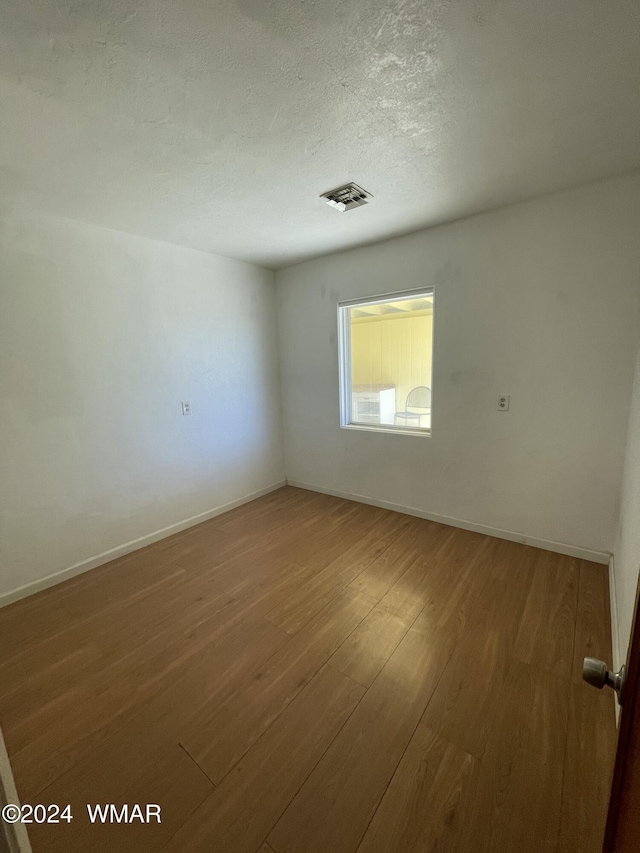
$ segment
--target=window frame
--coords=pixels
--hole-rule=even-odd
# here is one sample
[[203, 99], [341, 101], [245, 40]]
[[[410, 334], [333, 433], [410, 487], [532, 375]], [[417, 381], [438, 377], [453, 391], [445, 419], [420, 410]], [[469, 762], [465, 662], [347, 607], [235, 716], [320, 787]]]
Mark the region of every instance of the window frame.
[[341, 301], [337, 304], [338, 351], [339, 371], [339, 390], [340, 428], [370, 432], [399, 434], [430, 437], [433, 431], [433, 424], [431, 419], [429, 428], [384, 424], [361, 424], [352, 422], [351, 365], [351, 325], [348, 309], [366, 305], [372, 305], [424, 296], [431, 296], [433, 303], [431, 350], [431, 393], [433, 413], [433, 362], [435, 327], [435, 287], [430, 285], [424, 287]]

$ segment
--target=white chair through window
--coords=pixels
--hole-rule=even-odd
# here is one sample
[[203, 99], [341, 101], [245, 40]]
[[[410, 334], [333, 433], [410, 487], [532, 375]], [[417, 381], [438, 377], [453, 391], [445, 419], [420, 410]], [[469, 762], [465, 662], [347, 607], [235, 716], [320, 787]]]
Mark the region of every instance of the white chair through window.
[[394, 422], [399, 418], [404, 420], [405, 425], [409, 425], [410, 421], [417, 421], [417, 426], [421, 427], [421, 417], [431, 414], [431, 389], [426, 386], [417, 386], [412, 389], [407, 396], [404, 411], [396, 412]]

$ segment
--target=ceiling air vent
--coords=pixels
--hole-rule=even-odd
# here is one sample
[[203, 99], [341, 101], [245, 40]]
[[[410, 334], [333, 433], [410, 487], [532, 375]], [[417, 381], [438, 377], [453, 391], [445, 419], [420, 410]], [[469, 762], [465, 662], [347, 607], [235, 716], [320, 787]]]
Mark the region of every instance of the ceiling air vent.
[[372, 195], [353, 182], [335, 189], [321, 195], [321, 198], [325, 199], [327, 204], [342, 212], [367, 204]]

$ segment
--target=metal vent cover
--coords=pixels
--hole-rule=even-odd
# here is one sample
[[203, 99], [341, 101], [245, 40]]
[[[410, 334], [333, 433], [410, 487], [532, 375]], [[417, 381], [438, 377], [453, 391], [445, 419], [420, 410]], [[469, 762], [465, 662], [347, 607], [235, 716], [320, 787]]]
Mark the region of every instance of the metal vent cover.
[[325, 193], [320, 196], [330, 205], [341, 212], [365, 205], [373, 195], [354, 183], [350, 183]]

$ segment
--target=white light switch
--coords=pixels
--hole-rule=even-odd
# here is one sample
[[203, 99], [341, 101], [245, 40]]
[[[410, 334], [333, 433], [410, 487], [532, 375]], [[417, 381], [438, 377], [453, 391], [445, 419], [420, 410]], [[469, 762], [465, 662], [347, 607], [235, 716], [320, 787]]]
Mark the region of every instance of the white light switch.
[[510, 395], [500, 395], [498, 398], [497, 411], [508, 411], [510, 404]]
[[182, 414], [185, 415], [191, 415], [191, 403], [188, 401], [182, 401]]

